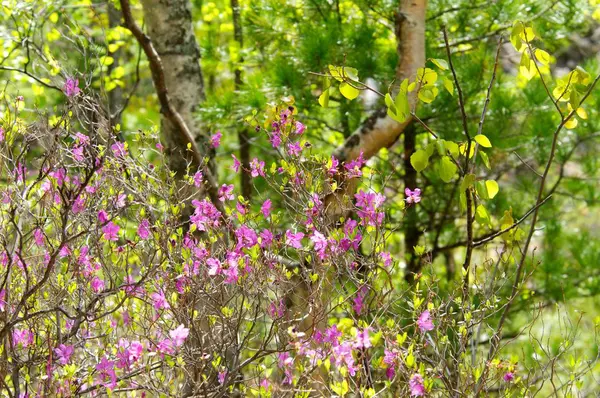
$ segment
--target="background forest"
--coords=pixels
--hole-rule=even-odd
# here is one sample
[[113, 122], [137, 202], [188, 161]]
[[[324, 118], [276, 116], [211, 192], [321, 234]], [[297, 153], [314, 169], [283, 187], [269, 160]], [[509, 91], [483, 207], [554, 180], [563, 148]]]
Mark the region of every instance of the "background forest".
[[105, 1], [3, 0], [0, 6], [0, 397], [77, 396], [345, 396], [349, 397], [460, 396], [590, 397], [600, 395], [600, 244], [599, 99], [600, 2], [596, 0], [482, 1], [372, 0], [134, 0]]

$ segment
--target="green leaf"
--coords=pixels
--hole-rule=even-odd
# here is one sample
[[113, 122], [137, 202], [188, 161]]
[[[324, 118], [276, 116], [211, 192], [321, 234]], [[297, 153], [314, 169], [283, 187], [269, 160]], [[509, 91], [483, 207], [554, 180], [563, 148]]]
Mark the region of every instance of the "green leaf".
[[431, 58], [430, 61], [442, 70], [447, 70], [449, 66], [448, 65], [447, 61], [443, 59], [437, 59]]
[[345, 82], [344, 82], [340, 84], [339, 89], [342, 95], [348, 99], [351, 100], [355, 99], [360, 93], [360, 91], [352, 86]]
[[451, 181], [455, 175], [457, 171], [457, 167], [448, 156], [443, 156], [440, 161], [439, 166], [439, 173], [440, 177], [443, 181], [447, 183]]
[[454, 96], [454, 85], [452, 80], [448, 78], [444, 77], [443, 82], [443, 84], [446, 90], [453, 96]]
[[474, 174], [467, 174], [463, 179], [461, 182], [461, 184], [460, 188], [461, 192], [465, 192], [470, 186], [472, 186], [476, 178]]
[[476, 185], [476, 191], [480, 198], [485, 200], [489, 199], [489, 195], [484, 181], [477, 181], [475, 185]]
[[416, 171], [419, 172], [423, 171], [428, 165], [429, 161], [429, 157], [427, 153], [423, 150], [420, 149], [411, 155], [410, 160], [411, 164]]
[[451, 156], [455, 158], [455, 159], [459, 157], [459, 146], [455, 142], [449, 141], [444, 141], [444, 146], [445, 144], [446, 149], [451, 155]]
[[516, 21], [513, 26], [513, 28], [510, 35], [510, 40], [513, 45], [518, 52], [520, 52], [525, 49], [525, 46], [520, 36], [524, 29], [524, 26], [522, 22], [518, 21]]
[[492, 146], [491, 142], [490, 141], [485, 135], [479, 134], [474, 137], [474, 139], [477, 143], [483, 147], [487, 148], [491, 148]]
[[548, 65], [550, 62], [550, 55], [545, 51], [540, 49], [536, 49], [534, 53], [535, 53], [535, 56], [539, 62], [543, 65]]
[[478, 153], [487, 169], [491, 169], [491, 168], [488, 156], [485, 152], [480, 150]]
[[322, 94], [319, 97], [318, 101], [321, 106], [325, 108], [328, 107], [329, 101], [329, 89], [325, 90], [324, 90]]
[[487, 226], [491, 228], [491, 219], [486, 209], [483, 205], [479, 205], [476, 210], [475, 217], [476, 221], [482, 225]]
[[438, 91], [437, 87], [431, 86], [424, 86], [419, 90], [418, 97], [422, 102], [426, 103], [430, 103], [435, 99], [438, 94], [439, 90]]
[[489, 199], [493, 199], [497, 194], [499, 191], [499, 187], [498, 183], [494, 180], [486, 180], [485, 184], [489, 198]]

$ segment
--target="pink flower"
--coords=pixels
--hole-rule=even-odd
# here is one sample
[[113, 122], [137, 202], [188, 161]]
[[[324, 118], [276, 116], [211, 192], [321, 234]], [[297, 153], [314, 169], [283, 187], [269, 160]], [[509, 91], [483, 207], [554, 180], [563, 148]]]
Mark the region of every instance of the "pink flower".
[[417, 321], [417, 325], [420, 331], [423, 332], [430, 331], [434, 329], [434, 326], [430, 316], [430, 312], [427, 310], [420, 315]]
[[258, 243], [258, 238], [256, 232], [252, 229], [245, 225], [241, 225], [235, 232], [235, 235], [237, 239], [237, 244], [236, 249], [238, 250], [242, 248], [251, 248]]
[[166, 299], [166, 298], [163, 291], [159, 289], [159, 291], [152, 294], [151, 297], [152, 298], [155, 309], [159, 310], [160, 309], [166, 309], [170, 308], [170, 306]]
[[110, 241], [114, 241], [118, 240], [118, 234], [120, 230], [120, 227], [111, 221], [105, 226], [102, 229], [104, 239]]
[[221, 214], [218, 209], [214, 206], [210, 200], [205, 199], [201, 202], [193, 199], [192, 204], [195, 208], [194, 214], [190, 216], [190, 221], [196, 226], [199, 231], [206, 231], [208, 227], [218, 227]]
[[334, 157], [336, 156], [332, 156], [331, 159], [331, 166], [327, 169], [327, 173], [331, 176], [335, 175], [338, 171], [337, 169], [339, 165], [339, 162], [337, 158]]
[[256, 158], [255, 158], [251, 161], [250, 165], [251, 169], [251, 176], [254, 178], [258, 177], [259, 175], [264, 177], [265, 175], [264, 169], [265, 165], [265, 161], [260, 161]]
[[261, 242], [259, 247], [264, 248], [270, 246], [273, 240], [273, 235], [271, 231], [267, 229], [264, 229], [260, 234]]
[[408, 188], [405, 188], [405, 193], [406, 197], [405, 201], [410, 204], [415, 203], [415, 204], [420, 202], [421, 200], [421, 191], [419, 188], [415, 188], [414, 192]]
[[227, 200], [233, 200], [234, 198], [233, 192], [234, 188], [234, 185], [229, 185], [223, 184], [219, 189], [218, 193], [220, 201], [224, 202]]
[[95, 276], [90, 283], [91, 287], [95, 293], [98, 293], [105, 289], [105, 282], [101, 279], [99, 277]]
[[140, 238], [144, 240], [148, 238], [150, 234], [149, 227], [149, 222], [147, 219], [143, 219], [140, 223], [137, 230], [137, 233]]
[[357, 215], [361, 218], [363, 225], [372, 226], [379, 226], [383, 222], [384, 214], [385, 213], [377, 211], [386, 198], [380, 194], [372, 192], [365, 192], [361, 189], [355, 196], [356, 199]]
[[289, 229], [286, 232], [286, 243], [290, 246], [297, 249], [302, 249], [302, 245], [301, 241], [304, 237], [304, 233], [300, 232], [296, 233], [292, 233]]
[[381, 258], [383, 262], [385, 267], [389, 267], [393, 262], [392, 258], [389, 252], [381, 252], [380, 254], [380, 258]]
[[241, 166], [241, 162], [237, 159], [235, 155], [232, 154], [233, 161], [232, 170], [234, 170], [236, 173], [239, 172]]
[[5, 137], [4, 132], [5, 134], [5, 130], [1, 127], [0, 128], [0, 143], [2, 143], [4, 141]]
[[210, 258], [206, 260], [206, 264], [209, 266], [208, 275], [213, 276], [219, 275], [222, 271], [222, 266], [221, 261], [215, 258]]
[[40, 246], [44, 246], [44, 236], [43, 231], [39, 228], [38, 228], [33, 232], [35, 243], [36, 245], [42, 247]]
[[306, 128], [306, 126], [302, 123], [298, 121], [296, 121], [295, 124], [295, 133], [299, 135], [302, 135], [304, 132]]
[[348, 178], [357, 178], [362, 176], [362, 172], [361, 170], [363, 166], [366, 162], [363, 158], [363, 152], [359, 153], [359, 157], [351, 161], [344, 165], [345, 169], [346, 169], [348, 174]]
[[14, 345], [20, 345], [24, 348], [32, 344], [33, 344], [33, 340], [34, 336], [32, 331], [26, 329], [22, 330], [18, 329], [14, 329], [12, 337], [13, 337], [13, 341]]
[[127, 155], [127, 151], [125, 147], [125, 144], [121, 142], [115, 142], [111, 147], [111, 149], [116, 157], [122, 158], [126, 156]]
[[261, 207], [261, 211], [264, 217], [267, 218], [268, 218], [271, 213], [271, 209], [272, 203], [270, 199], [267, 199], [263, 204]]
[[288, 143], [288, 152], [290, 155], [291, 156], [295, 157], [299, 155], [301, 153], [302, 149], [298, 142]]
[[200, 187], [202, 183], [203, 179], [203, 174], [201, 171], [197, 171], [194, 175], [193, 180], [194, 178], [194, 184], [196, 187]]
[[417, 373], [413, 375], [412, 376], [409, 382], [409, 386], [411, 394], [412, 397], [423, 396], [424, 396], [425, 392], [425, 389], [422, 376], [418, 373]]
[[181, 324], [175, 329], [169, 332], [169, 335], [173, 343], [176, 347], [183, 345], [185, 341], [189, 334], [189, 329], [185, 328], [183, 324]]
[[220, 131], [216, 131], [218, 132], [216, 133], [210, 137], [210, 144], [213, 148], [217, 148], [220, 146], [220, 142], [222, 135]]
[[273, 131], [269, 140], [274, 148], [276, 148], [280, 146], [281, 144], [281, 136], [279, 132], [278, 131]]
[[357, 335], [355, 339], [354, 346], [356, 348], [364, 348], [366, 349], [371, 347], [372, 345], [370, 341], [369, 334], [369, 327], [365, 327], [362, 331], [358, 329]]
[[220, 385], [224, 384], [227, 375], [227, 371], [223, 371], [218, 373], [218, 381]]
[[103, 210], [100, 210], [98, 213], [98, 219], [99, 223], [103, 224], [107, 222], [108, 221], [108, 217], [107, 213]]
[[3, 290], [0, 290], [0, 311], [4, 311], [7, 303], [6, 304], [5, 298], [6, 294], [6, 290], [5, 289], [1, 289]]
[[508, 383], [512, 382], [513, 381], [515, 377], [514, 373], [509, 371], [503, 376], [503, 380]]
[[74, 351], [74, 347], [72, 346], [68, 346], [64, 344], [60, 344], [57, 348], [54, 349], [54, 352], [57, 358], [57, 360], [60, 364], [64, 365], [68, 364], [72, 355]]
[[75, 96], [80, 93], [80, 90], [78, 86], [78, 79], [68, 78], [67, 78], [63, 87], [64, 92], [67, 97], [71, 97]]
[[314, 248], [317, 254], [322, 261], [328, 256], [326, 252], [328, 245], [328, 241], [326, 237], [320, 232], [315, 230], [309, 239], [314, 243]]

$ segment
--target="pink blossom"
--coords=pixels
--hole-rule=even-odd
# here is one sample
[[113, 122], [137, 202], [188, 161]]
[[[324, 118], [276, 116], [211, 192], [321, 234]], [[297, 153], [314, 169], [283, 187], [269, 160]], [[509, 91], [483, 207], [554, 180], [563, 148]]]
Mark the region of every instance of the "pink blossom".
[[4, 141], [5, 137], [5, 131], [1, 126], [0, 129], [0, 143], [2, 143]]
[[64, 258], [70, 256], [72, 253], [68, 245], [64, 244], [59, 251], [59, 256], [60, 258]]
[[233, 192], [234, 188], [234, 185], [229, 185], [223, 184], [219, 189], [218, 193], [219, 199], [222, 203], [228, 200], [233, 200], [234, 198]]
[[514, 373], [509, 371], [503, 376], [503, 380], [508, 383], [512, 382], [513, 381], [515, 377]]
[[85, 199], [84, 195], [79, 195], [75, 200], [73, 203], [72, 210], [74, 214], [78, 214], [84, 211], [86, 207], [85, 204]]
[[413, 191], [408, 188], [405, 188], [405, 193], [406, 197], [405, 201], [410, 204], [415, 203], [415, 204], [420, 202], [421, 200], [421, 189], [417, 188]]
[[338, 171], [337, 169], [339, 165], [339, 163], [338, 159], [334, 156], [332, 156], [331, 159], [331, 166], [327, 169], [327, 173], [331, 176], [335, 175]]
[[273, 319], [275, 319], [283, 317], [286, 308], [282, 298], [279, 302], [271, 302], [268, 308], [268, 312], [270, 317]]
[[217, 148], [220, 146], [220, 142], [222, 135], [220, 131], [217, 131], [215, 134], [210, 137], [210, 144], [213, 148]]
[[13, 344], [16, 345], [20, 345], [24, 348], [34, 343], [33, 342], [34, 336], [32, 331], [26, 329], [20, 330], [22, 329], [14, 329], [12, 334], [13, 340]]
[[203, 174], [201, 171], [197, 171], [194, 175], [193, 180], [194, 178], [194, 184], [196, 187], [200, 187], [202, 184], [203, 178]]
[[361, 170], [364, 165], [366, 162], [363, 158], [363, 152], [361, 152], [357, 158], [345, 164], [344, 166], [347, 171], [348, 178], [357, 178], [362, 176], [362, 172]]
[[273, 241], [273, 235], [271, 231], [267, 229], [264, 229], [260, 234], [261, 241], [260, 243], [260, 247], [263, 248], [270, 246]]
[[270, 199], [268, 199], [264, 201], [262, 206], [261, 207], [261, 211], [265, 219], [269, 217], [271, 213], [271, 209], [272, 203]]
[[209, 266], [208, 275], [213, 276], [215, 276], [221, 274], [222, 270], [222, 266], [221, 261], [215, 258], [210, 258], [206, 260], [207, 265]]
[[302, 123], [300, 121], [296, 121], [295, 124], [295, 133], [298, 135], [302, 135], [306, 129], [306, 126]]
[[111, 149], [116, 157], [123, 158], [127, 155], [127, 151], [125, 147], [125, 144], [121, 142], [115, 142], [112, 146], [111, 144]]
[[238, 250], [242, 248], [251, 248], [258, 243], [258, 238], [256, 232], [252, 229], [245, 225], [241, 225], [235, 232], [235, 235], [237, 239], [237, 244], [236, 249]]
[[301, 153], [302, 149], [298, 142], [288, 143], [288, 152], [290, 155], [291, 156], [295, 157], [299, 155]]
[[54, 352], [57, 358], [57, 360], [60, 364], [64, 365], [68, 364], [72, 355], [74, 351], [74, 347], [63, 344], [60, 344], [56, 349], [55, 347]]
[[326, 259], [327, 255], [326, 251], [328, 246], [328, 241], [326, 237], [320, 232], [315, 230], [309, 239], [314, 243], [314, 248], [318, 255], [321, 260]]
[[229, 267], [224, 271], [225, 277], [226, 275], [225, 282], [227, 284], [232, 284], [237, 283], [237, 282], [239, 278], [239, 270], [238, 266], [236, 262], [229, 261]]
[[388, 267], [392, 265], [393, 261], [390, 253], [388, 252], [381, 252], [379, 255], [383, 262], [385, 267]]
[[95, 293], [98, 293], [104, 290], [105, 286], [105, 282], [101, 279], [99, 277], [95, 276], [90, 283], [91, 287]]
[[143, 219], [140, 223], [137, 230], [137, 235], [138, 233], [139, 238], [144, 240], [148, 238], [150, 234], [149, 226], [150, 226], [149, 222], [147, 219]]
[[151, 297], [153, 301], [154, 307], [154, 308], [158, 310], [163, 309], [169, 309], [170, 307], [169, 303], [168, 303], [164, 293], [162, 289], [158, 291], [153, 293], [152, 293]]
[[241, 163], [233, 153], [232, 156], [233, 160], [233, 164], [231, 167], [234, 172], [239, 172], [241, 165]]
[[109, 361], [107, 357], [103, 356], [100, 362], [96, 365], [96, 369], [99, 373], [98, 375], [101, 381], [105, 381], [107, 377], [110, 379], [110, 383], [105, 383], [104, 385], [109, 388], [114, 388], [117, 384], [117, 379], [115, 371], [115, 361]]
[[276, 131], [272, 132], [269, 140], [274, 148], [276, 148], [280, 146], [281, 144], [281, 136], [279, 132], [280, 131]]
[[169, 335], [173, 343], [176, 347], [183, 345], [185, 341], [189, 334], [189, 329], [185, 328], [183, 324], [180, 324], [177, 328], [169, 332]]
[[290, 246], [297, 249], [302, 249], [302, 245], [301, 241], [304, 237], [304, 233], [300, 232], [296, 233], [292, 233], [289, 229], [286, 232], [286, 243]]
[[110, 241], [114, 241], [118, 240], [118, 234], [120, 230], [120, 227], [111, 221], [105, 226], [102, 229], [104, 239]]
[[411, 396], [411, 397], [424, 396], [425, 392], [425, 389], [422, 376], [418, 373], [412, 375], [410, 381], [409, 380], [409, 385]]
[[363, 225], [374, 226], [379, 226], [383, 221], [384, 213], [378, 211], [379, 207], [383, 204], [385, 197], [380, 194], [372, 192], [365, 192], [361, 189], [355, 196], [356, 199], [357, 215], [361, 218]]
[[362, 348], [367, 349], [371, 347], [372, 345], [369, 336], [369, 327], [365, 327], [364, 329], [360, 330], [357, 331], [357, 335], [354, 342], [354, 347], [357, 348]]
[[264, 168], [265, 166], [265, 162], [257, 159], [258, 158], [254, 158], [250, 163], [251, 171], [251, 176], [254, 178], [258, 177], [259, 175], [263, 177], [265, 176]]
[[202, 201], [193, 200], [192, 204], [195, 208], [194, 214], [190, 216], [190, 221], [196, 226], [198, 230], [205, 231], [209, 228], [213, 227], [215, 228], [219, 226], [219, 221], [221, 214], [218, 209], [214, 206], [210, 200], [205, 199]]
[[227, 375], [227, 371], [223, 371], [218, 373], [218, 381], [220, 385], [224, 384]]
[[417, 321], [417, 325], [420, 331], [423, 332], [430, 331], [434, 329], [434, 326], [430, 316], [430, 312], [427, 310], [420, 315]]
[[339, 339], [342, 335], [342, 332], [338, 330], [337, 325], [333, 325], [325, 330], [325, 334], [324, 339], [325, 342], [332, 344], [332, 346], [337, 346], [339, 343]]
[[78, 79], [71, 78], [67, 78], [63, 87], [64, 94], [68, 97], [72, 97], [77, 95], [80, 93], [80, 89], [78, 86]]
[[98, 220], [100, 224], [104, 224], [105, 223], [108, 221], [108, 217], [107, 213], [103, 210], [100, 210], [98, 213]]
[[2, 289], [1, 291], [0, 289], [0, 311], [4, 311], [6, 307], [6, 303], [7, 304], [5, 300], [6, 293], [6, 289]]
[[44, 246], [44, 235], [43, 231], [39, 228], [38, 228], [33, 232], [35, 243], [36, 245], [41, 247]]

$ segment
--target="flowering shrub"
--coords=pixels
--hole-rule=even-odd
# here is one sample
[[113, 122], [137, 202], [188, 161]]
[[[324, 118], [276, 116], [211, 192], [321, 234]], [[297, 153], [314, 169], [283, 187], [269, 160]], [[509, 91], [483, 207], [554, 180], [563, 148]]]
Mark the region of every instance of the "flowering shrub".
[[[235, 185], [224, 183], [217, 188], [217, 199], [210, 200], [205, 174], [190, 167], [181, 182], [166, 167], [161, 145], [151, 133], [134, 133], [131, 142], [117, 141], [117, 134], [102, 134], [75, 119], [80, 107], [100, 114], [100, 108], [79, 89], [77, 79], [69, 79], [63, 87], [69, 106], [56, 125], [48, 129], [28, 128], [20, 117], [19, 98], [9, 106], [0, 131], [0, 173], [2, 178], [0, 216], [0, 325], [1, 353], [0, 382], [9, 396], [71, 396], [121, 393], [133, 396], [222, 396], [235, 393], [246, 396], [394, 396], [528, 394], [538, 375], [565, 355], [574, 337], [568, 334], [558, 353], [547, 353], [534, 368], [522, 369], [517, 358], [506, 358], [499, 346], [501, 338], [498, 317], [515, 298], [496, 277], [497, 269], [509, 270], [523, 233], [509, 213], [503, 221], [506, 231], [493, 237], [502, 240], [505, 248], [495, 263], [480, 261], [480, 275], [493, 275], [471, 291], [468, 265], [464, 270], [464, 284], [446, 289], [437, 275], [416, 274], [414, 286], [403, 282], [400, 260], [389, 251], [385, 194], [367, 181], [353, 195], [339, 199], [344, 211], [341, 217], [331, 218], [325, 199], [338, 192], [340, 182], [363, 177], [364, 157], [345, 162], [313, 152], [304, 136], [306, 128], [293, 105], [281, 105], [264, 120], [252, 120], [258, 134], [265, 136], [280, 156], [271, 165], [256, 157], [246, 169], [234, 156], [232, 171], [263, 180], [271, 188], [249, 200], [236, 194]], [[451, 181], [462, 161], [468, 169], [472, 146], [489, 147], [487, 137], [478, 135], [469, 144], [438, 140], [413, 154], [412, 163], [422, 171], [434, 159], [443, 181]], [[489, 215], [481, 203], [498, 193], [496, 181], [476, 181], [476, 174], [463, 172], [461, 187], [472, 222], [489, 223]], [[401, 207], [404, 211], [427, 203], [429, 191], [407, 186]], [[573, 362], [571, 385], [575, 385], [590, 367]], [[214, 133], [209, 144], [218, 149], [222, 134]], [[434, 92], [423, 75], [414, 81]], [[426, 248], [416, 248], [416, 253], [427, 260]]]

